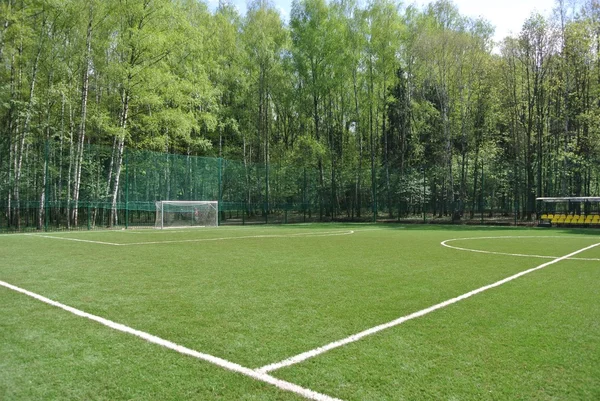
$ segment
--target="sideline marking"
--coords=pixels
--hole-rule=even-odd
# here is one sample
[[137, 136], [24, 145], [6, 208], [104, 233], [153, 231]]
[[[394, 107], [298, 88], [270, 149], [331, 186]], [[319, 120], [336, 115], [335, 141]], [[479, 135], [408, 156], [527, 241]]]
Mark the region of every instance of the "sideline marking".
[[141, 245], [156, 244], [181, 243], [195, 242], [216, 241], [229, 240], [263, 238], [280, 238], [303, 237], [315, 237], [332, 236], [351, 235], [355, 233], [355, 231], [352, 230], [348, 231], [321, 232], [311, 233], [281, 234], [271, 234], [247, 236], [231, 237], [207, 238], [180, 240], [153, 241], [116, 244], [119, 246]]
[[[139, 234], [176, 233], [193, 232], [197, 230], [195, 228], [161, 229], [157, 229], [153, 227], [138, 227], [129, 229], [119, 228], [104, 228], [98, 229], [96, 228], [88, 230], [80, 229], [53, 231], [48, 231], [46, 235], [58, 236], [62, 235], [79, 234], [113, 234], [117, 233], [128, 234]], [[244, 230], [251, 231], [260, 227], [258, 226], [230, 226], [208, 227], [202, 226], [207, 230], [214, 229], [218, 229], [218, 231], [240, 231]], [[45, 234], [44, 232], [38, 231], [32, 231], [30, 232], [6, 233], [6, 236], [32, 236]]]
[[334, 236], [351, 235], [356, 233], [352, 230], [348, 231], [312, 232], [306, 232], [290, 234], [272, 234], [230, 237], [205, 238], [173, 240], [138, 242], [126, 243], [116, 243], [97, 241], [78, 239], [71, 238], [37, 234], [30, 234], [30, 236], [56, 239], [70, 241], [93, 243], [104, 245], [119, 246], [146, 245], [166, 244], [177, 243], [201, 242], [208, 241], [217, 241], [243, 239], [266, 238], [281, 238], [304, 237], [315, 237]]
[[272, 385], [280, 389], [298, 394], [308, 399], [320, 401], [341, 401], [340, 399], [334, 398], [274, 377], [265, 373], [261, 373], [254, 370], [212, 355], [196, 351], [142, 331], [137, 330], [127, 326], [80, 310], [58, 302], [0, 280], [0, 285], [7, 288], [26, 295], [45, 303], [59, 308], [78, 316], [86, 318], [118, 331], [139, 337], [147, 341], [164, 347], [185, 355], [206, 361], [223, 368]]
[[[453, 249], [477, 253], [510, 256], [549, 259], [554, 259], [559, 257], [557, 256], [552, 256], [529, 254], [508, 253], [504, 252], [489, 251], [474, 249], [460, 247], [447, 244], [448, 242], [455, 241], [467, 240], [490, 239], [516, 239], [539, 238], [579, 238], [581, 237], [558, 236], [497, 236], [493, 237], [481, 237], [459, 238], [449, 239], [441, 242], [441, 245]], [[589, 261], [600, 261], [600, 258], [570, 258], [570, 260]]]
[[60, 236], [56, 236], [37, 234], [28, 234], [31, 236], [35, 237], [39, 237], [55, 239], [67, 241], [83, 242], [88, 243], [92, 243], [105, 245], [118, 246], [122, 244], [108, 242], [98, 241], [80, 239], [64, 237]]
[[575, 255], [593, 248], [600, 245], [600, 243], [596, 243], [545, 263], [538, 266], [521, 272], [496, 282], [447, 300], [429, 307], [394, 320], [371, 328], [345, 338], [314, 349], [291, 357], [282, 361], [267, 365], [256, 369], [256, 372], [265, 373], [296, 364], [334, 349], [350, 343], [355, 342], [365, 337], [381, 331], [401, 324], [407, 321], [423, 316], [432, 312], [463, 300], [485, 291], [499, 286], [520, 277], [553, 264], [569, 258]]

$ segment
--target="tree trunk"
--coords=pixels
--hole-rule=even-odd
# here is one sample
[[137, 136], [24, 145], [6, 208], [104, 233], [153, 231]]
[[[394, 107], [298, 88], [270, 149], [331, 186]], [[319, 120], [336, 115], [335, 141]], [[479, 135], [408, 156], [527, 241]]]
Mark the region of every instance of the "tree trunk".
[[[59, 138], [59, 155], [58, 159], [59, 163], [58, 178], [58, 188], [55, 188], [55, 193], [53, 198], [55, 201], [60, 199], [62, 197], [63, 173], [63, 162], [64, 132], [64, 125], [65, 103], [65, 97], [64, 92], [61, 91], [61, 106]], [[68, 209], [67, 207], [67, 226], [68, 224]]]
[[67, 208], [66, 212], [67, 218], [67, 228], [71, 229], [71, 203], [72, 197], [71, 190], [71, 182], [73, 181], [74, 169], [74, 122], [73, 109], [71, 104], [69, 101], [69, 109], [68, 113], [69, 119], [69, 157], [67, 185]]
[[124, 147], [126, 132], [126, 128], [128, 117], [130, 94], [125, 90], [122, 96], [123, 101], [122, 108], [122, 114], [120, 127], [121, 129], [121, 135], [119, 136], [118, 143], [115, 174], [111, 209], [112, 211], [112, 217], [110, 222], [110, 226], [114, 225], [118, 225], [117, 202], [121, 170], [122, 166]]
[[[48, 164], [48, 152], [45, 153], [42, 175], [43, 173], [42, 185], [39, 205], [38, 220], [37, 228], [40, 230], [44, 227], [43, 221], [44, 213], [48, 213], [48, 211], [45, 211], [46, 189], [48, 177], [47, 178]], [[47, 143], [45, 146], [48, 147]]]
[[88, 23], [86, 37], [86, 51], [84, 60], [82, 81], [81, 104], [81, 119], [79, 129], [77, 149], [77, 155], [75, 167], [75, 177], [73, 193], [74, 204], [73, 215], [73, 222], [74, 226], [78, 227], [78, 205], [80, 193], [81, 177], [81, 173], [84, 149], [86, 130], [87, 108], [89, 85], [89, 74], [91, 66], [91, 45], [93, 21], [93, 8], [90, 4]]
[[[48, 170], [49, 154], [50, 126], [51, 104], [50, 97], [48, 93], [48, 101], [46, 113], [46, 131], [44, 149], [44, 157], [42, 185], [40, 197], [38, 219], [38, 229], [42, 229], [44, 225], [43, 223], [44, 213], [48, 213], [50, 211], [45, 210], [46, 198], [48, 196], [47, 191], [47, 181], [50, 177], [47, 177]], [[49, 88], [51, 88], [51, 83], [49, 83]], [[48, 80], [51, 81], [51, 78]]]
[[361, 218], [361, 189], [362, 169], [363, 155], [362, 142], [362, 138], [359, 109], [358, 93], [357, 74], [356, 70], [353, 70], [353, 85], [354, 91], [355, 113], [355, 135], [357, 139], [358, 144], [359, 160], [356, 178], [355, 193], [355, 199], [356, 217]]
[[12, 203], [13, 187], [10, 186], [10, 179], [13, 175], [14, 171], [13, 167], [16, 160], [17, 148], [16, 146], [17, 140], [12, 141], [17, 123], [15, 123], [17, 111], [15, 109], [15, 101], [17, 100], [15, 76], [15, 61], [14, 54], [11, 58], [10, 79], [10, 87], [11, 99], [15, 100], [11, 101], [7, 116], [7, 132], [9, 140], [8, 147], [9, 151], [8, 166], [8, 175], [9, 187], [7, 191], [7, 212], [6, 216], [7, 220], [7, 225], [11, 226], [13, 217], [12, 210]]
[[[14, 198], [16, 209], [16, 223], [17, 229], [20, 229], [21, 224], [20, 219], [20, 196], [19, 189], [22, 172], [23, 159], [25, 151], [25, 144], [26, 138], [29, 133], [30, 124], [34, 106], [34, 97], [39, 61], [41, 55], [41, 51], [43, 47], [43, 40], [40, 38], [40, 44], [38, 48], [32, 69], [32, 75], [29, 94], [29, 99], [25, 113], [25, 118], [24, 125], [19, 138], [15, 171]], [[45, 26], [45, 20], [43, 24]]]
[[373, 130], [373, 105], [374, 81], [373, 64], [372, 55], [369, 58], [369, 78], [368, 93], [370, 101], [369, 104], [369, 135], [370, 149], [371, 175], [372, 205], [372, 209], [373, 217], [376, 221], [376, 202], [375, 161], [374, 135]]

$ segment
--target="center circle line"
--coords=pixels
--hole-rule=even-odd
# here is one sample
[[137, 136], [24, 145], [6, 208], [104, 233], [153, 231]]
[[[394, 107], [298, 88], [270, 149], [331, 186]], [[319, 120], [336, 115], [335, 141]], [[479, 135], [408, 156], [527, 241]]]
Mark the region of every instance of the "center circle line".
[[[449, 245], [448, 242], [466, 240], [493, 239], [512, 239], [535, 238], [577, 238], [579, 237], [556, 236], [495, 236], [491, 237], [478, 237], [458, 238], [448, 239], [441, 242], [440, 244], [445, 247], [462, 251], [487, 254], [521, 257], [549, 259], [555, 259], [559, 256], [553, 256], [530, 254], [525, 254], [490, 251], [473, 249]], [[584, 258], [572, 257], [567, 260], [592, 261], [600, 261], [600, 258]]]

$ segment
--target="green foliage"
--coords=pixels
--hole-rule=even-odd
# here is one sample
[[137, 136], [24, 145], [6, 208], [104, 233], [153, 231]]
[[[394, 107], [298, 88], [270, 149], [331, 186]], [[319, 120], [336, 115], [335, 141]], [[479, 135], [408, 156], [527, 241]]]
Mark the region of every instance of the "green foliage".
[[493, 27], [485, 20], [465, 17], [451, 1], [438, 0], [421, 9], [413, 6], [401, 7], [388, 0], [377, 0], [362, 4], [355, 1], [295, 0], [287, 25], [271, 2], [259, 0], [249, 3], [247, 15], [240, 15], [231, 4], [222, 1], [215, 10], [196, 0], [8, 1], [0, 3], [0, 118], [2, 155], [0, 159], [0, 199], [5, 202], [42, 200], [44, 178], [42, 146], [31, 146], [48, 138], [61, 144], [59, 176], [67, 178], [63, 195], [71, 202], [78, 187], [98, 186], [80, 181], [78, 166], [86, 157], [84, 144], [114, 146], [106, 168], [93, 180], [106, 182], [110, 192], [117, 195], [123, 148], [233, 159], [245, 164], [268, 163], [317, 168], [321, 195], [342, 201], [354, 187], [352, 205], [358, 210], [365, 207], [360, 197], [373, 203], [377, 192], [390, 201], [404, 191], [392, 183], [390, 172], [425, 167], [431, 172], [428, 191], [441, 203], [474, 203], [478, 197], [477, 179], [482, 160], [494, 160], [496, 171], [510, 171], [497, 187], [510, 188], [511, 202], [518, 202], [523, 216], [532, 217], [535, 195], [599, 195], [600, 107], [598, 11], [591, 2], [578, 9], [559, 4], [552, 19], [533, 13], [520, 32], [497, 45], [492, 42]]

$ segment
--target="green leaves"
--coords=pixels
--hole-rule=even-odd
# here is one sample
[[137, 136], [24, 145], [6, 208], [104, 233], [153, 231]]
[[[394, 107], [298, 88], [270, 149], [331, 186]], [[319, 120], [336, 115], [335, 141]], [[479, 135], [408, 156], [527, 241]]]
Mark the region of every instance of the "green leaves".
[[[435, 174], [428, 183], [443, 192], [433, 194], [441, 203], [478, 198], [477, 180], [482, 157], [499, 165], [485, 173], [512, 175], [513, 198], [538, 195], [566, 195], [593, 191], [600, 158], [600, 102], [599, 12], [589, 4], [578, 10], [566, 10], [562, 1], [552, 19], [532, 14], [519, 34], [505, 40], [496, 51], [492, 42], [493, 27], [486, 20], [464, 17], [451, 1], [439, 0], [421, 9], [414, 6], [403, 8], [389, 0], [374, 0], [364, 4], [355, 1], [296, 0], [287, 24], [273, 4], [262, 0], [251, 1], [245, 16], [224, 1], [214, 10], [195, 0], [67, 0], [37, 1], [7, 1], [0, 3], [0, 123], [4, 156], [0, 158], [0, 200], [14, 195], [15, 164], [40, 157], [30, 144], [48, 137], [62, 144], [66, 180], [75, 180], [71, 167], [79, 163], [84, 143], [112, 146], [122, 138], [126, 147], [208, 156], [229, 156], [250, 163], [286, 163], [319, 168], [320, 192], [328, 184], [332, 199], [353, 188], [353, 204], [360, 208], [358, 197], [372, 204], [382, 187], [390, 199], [398, 192], [374, 173], [380, 169], [415, 169], [427, 164]], [[44, 182], [37, 167], [30, 167], [28, 182]], [[110, 181], [113, 173], [105, 172], [102, 180]]]

